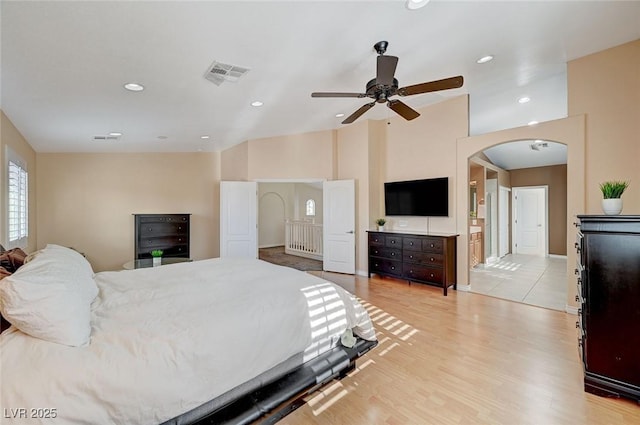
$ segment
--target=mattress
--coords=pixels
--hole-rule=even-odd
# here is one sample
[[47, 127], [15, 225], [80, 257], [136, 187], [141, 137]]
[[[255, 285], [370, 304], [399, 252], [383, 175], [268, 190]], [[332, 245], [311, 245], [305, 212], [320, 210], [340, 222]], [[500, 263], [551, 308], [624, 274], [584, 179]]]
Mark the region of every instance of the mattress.
[[227, 393], [285, 362], [302, 363], [336, 346], [343, 332], [349, 328], [362, 339], [375, 341], [375, 333], [365, 309], [352, 295], [335, 285], [317, 277], [288, 268], [250, 259], [212, 259], [145, 269], [98, 273], [94, 276], [100, 292], [91, 307], [91, 342], [85, 347], [70, 347], [33, 338], [12, 327], [0, 336], [0, 360], [2, 379], [0, 411], [12, 413], [19, 409], [55, 409], [55, 418], [40, 418], [28, 413], [25, 419], [15, 418], [9, 423], [116, 423], [157, 424], [177, 417]]

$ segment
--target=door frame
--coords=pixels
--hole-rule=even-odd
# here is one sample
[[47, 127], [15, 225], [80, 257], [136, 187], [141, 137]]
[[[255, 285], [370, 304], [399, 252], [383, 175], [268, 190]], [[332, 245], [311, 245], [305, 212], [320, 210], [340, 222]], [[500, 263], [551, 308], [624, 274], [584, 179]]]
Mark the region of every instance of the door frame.
[[517, 202], [516, 198], [519, 192], [522, 192], [528, 190], [536, 190], [543, 189], [544, 193], [544, 212], [543, 216], [544, 224], [544, 251], [543, 255], [547, 257], [549, 256], [549, 212], [548, 185], [541, 185], [537, 186], [531, 186], [511, 187], [511, 210], [512, 238], [511, 249], [512, 254], [517, 254], [518, 227], [516, 222], [517, 216]]

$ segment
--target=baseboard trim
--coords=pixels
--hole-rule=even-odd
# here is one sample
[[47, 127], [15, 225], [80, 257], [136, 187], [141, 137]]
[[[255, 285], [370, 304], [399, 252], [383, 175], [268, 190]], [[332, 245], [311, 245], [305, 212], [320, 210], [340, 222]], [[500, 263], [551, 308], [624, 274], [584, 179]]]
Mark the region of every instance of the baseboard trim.
[[576, 315], [578, 315], [578, 307], [571, 306], [567, 304], [565, 306], [565, 312], [569, 314]]
[[456, 290], [458, 291], [465, 292], [471, 292], [471, 285], [467, 285], [457, 284], [456, 286]]
[[258, 249], [269, 248], [280, 247], [284, 247], [284, 243], [280, 244], [273, 244], [263, 245], [259, 245]]
[[552, 258], [565, 259], [565, 260], [567, 259], [567, 255], [550, 254], [549, 253], [549, 257]]

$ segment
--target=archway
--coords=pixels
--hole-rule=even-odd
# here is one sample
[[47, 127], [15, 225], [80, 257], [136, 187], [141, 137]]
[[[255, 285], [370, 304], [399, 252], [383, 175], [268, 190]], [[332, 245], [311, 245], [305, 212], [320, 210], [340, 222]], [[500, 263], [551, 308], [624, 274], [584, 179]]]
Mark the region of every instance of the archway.
[[488, 148], [509, 141], [531, 139], [553, 140], [566, 144], [568, 149], [567, 160], [567, 295], [566, 311], [574, 313], [577, 311], [575, 302], [576, 286], [572, 271], [576, 260], [576, 255], [571, 242], [574, 238], [575, 228], [572, 224], [576, 215], [584, 212], [585, 202], [584, 176], [585, 170], [585, 115], [581, 115], [550, 121], [531, 126], [521, 127], [458, 139], [457, 143], [456, 198], [456, 226], [460, 235], [457, 247], [457, 270], [458, 290], [469, 290], [469, 262], [468, 247], [469, 233], [468, 229], [469, 203], [468, 189], [469, 175], [468, 161], [470, 157]]

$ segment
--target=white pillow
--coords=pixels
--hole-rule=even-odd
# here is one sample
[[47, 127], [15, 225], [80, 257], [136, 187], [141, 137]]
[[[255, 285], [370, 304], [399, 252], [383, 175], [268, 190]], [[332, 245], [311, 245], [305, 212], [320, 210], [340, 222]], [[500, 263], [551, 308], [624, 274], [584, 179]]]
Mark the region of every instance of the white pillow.
[[83, 346], [89, 343], [91, 330], [90, 315], [91, 304], [99, 292], [95, 283], [91, 266], [83, 256], [74, 250], [56, 245], [48, 245], [29, 261], [21, 267], [12, 275], [0, 280], [0, 311], [5, 318], [24, 333], [48, 341], [71, 346]]

